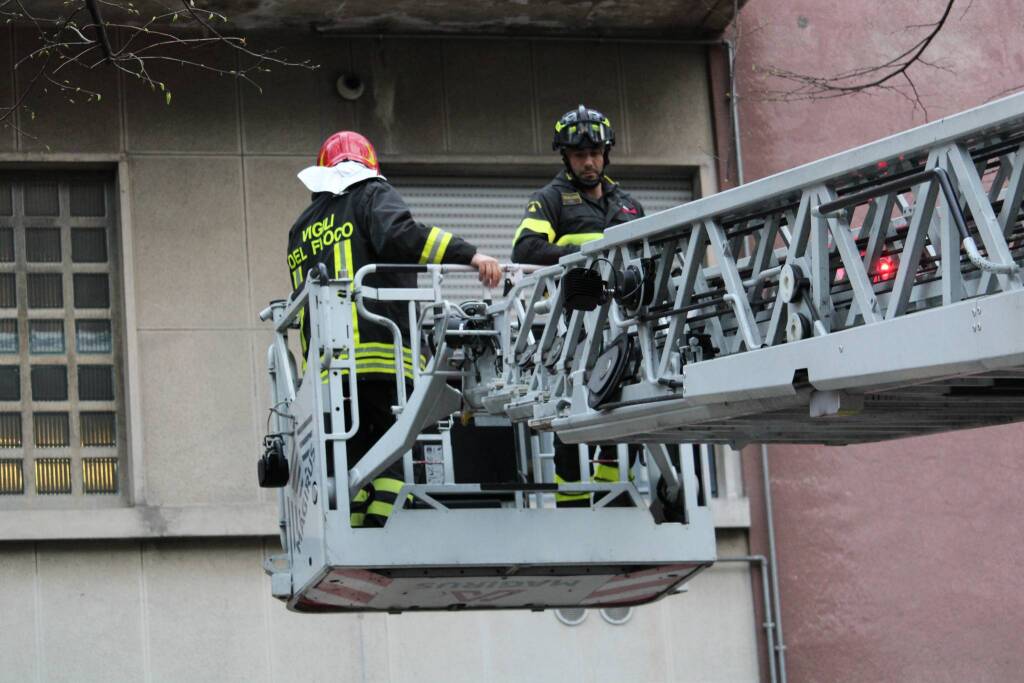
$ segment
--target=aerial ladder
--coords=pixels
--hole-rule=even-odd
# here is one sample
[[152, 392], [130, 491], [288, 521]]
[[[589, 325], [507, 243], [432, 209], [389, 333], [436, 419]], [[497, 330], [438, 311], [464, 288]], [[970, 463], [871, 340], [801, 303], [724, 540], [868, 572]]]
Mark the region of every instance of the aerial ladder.
[[[266, 561], [273, 593], [295, 611], [378, 611], [587, 607], [642, 604], [669, 595], [716, 560], [706, 444], [789, 443], [850, 444], [1007, 423], [1024, 419], [1024, 225], [1024, 99], [1022, 93], [767, 178], [622, 225], [551, 267], [507, 266], [506, 295], [495, 301], [449, 302], [442, 295], [443, 277], [464, 267], [375, 264], [335, 280], [312, 270], [300, 292], [260, 313], [276, 330], [267, 356], [273, 405], [260, 479], [279, 488], [282, 554]], [[358, 415], [352, 323], [354, 312], [389, 327], [396, 340], [397, 423], [350, 469], [344, 446], [359, 424], [337, 416]], [[515, 475], [508, 480], [467, 482], [455, 472], [450, 439], [453, 423], [510, 424]], [[552, 433], [567, 443], [601, 444], [620, 464], [620, 482], [555, 483], [549, 458]], [[348, 500], [386, 467], [404, 461], [407, 481], [384, 528], [352, 528]], [[407, 301], [414, 357], [430, 352], [407, 394], [397, 326], [365, 309], [369, 300]], [[299, 376], [288, 346], [302, 309], [312, 325], [305, 373]], [[365, 276], [390, 270], [422, 273], [414, 290], [367, 287]], [[555, 492], [591, 494], [587, 508], [555, 508], [550, 499]], [[624, 444], [643, 444], [645, 453], [629, 477]]]

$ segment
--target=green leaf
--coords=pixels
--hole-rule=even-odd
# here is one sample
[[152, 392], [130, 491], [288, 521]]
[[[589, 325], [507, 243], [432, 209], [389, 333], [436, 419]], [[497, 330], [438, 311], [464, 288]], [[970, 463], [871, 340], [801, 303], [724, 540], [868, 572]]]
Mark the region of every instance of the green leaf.
[[171, 104], [172, 95], [170, 91], [166, 91], [165, 94], [165, 101], [168, 106]]

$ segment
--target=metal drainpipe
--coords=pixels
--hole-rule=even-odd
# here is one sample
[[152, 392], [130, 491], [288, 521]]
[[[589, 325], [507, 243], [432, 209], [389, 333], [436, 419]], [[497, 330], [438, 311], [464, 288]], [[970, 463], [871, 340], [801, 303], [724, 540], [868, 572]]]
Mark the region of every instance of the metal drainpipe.
[[[767, 446], [762, 443], [761, 448], [762, 470], [766, 520], [768, 530], [769, 552], [768, 568], [771, 578], [771, 594], [772, 608], [768, 604], [768, 581], [764, 569], [765, 558], [761, 556], [734, 558], [719, 558], [719, 561], [760, 561], [765, 605], [765, 621], [764, 626], [767, 636], [771, 682], [776, 683], [776, 667], [778, 671], [778, 680], [782, 683], [786, 683], [785, 648], [781, 618], [781, 604], [778, 583], [778, 577]], [[722, 39], [728, 54], [730, 106], [733, 139], [737, 168], [737, 183], [741, 186], [745, 181], [744, 176], [742, 150], [739, 128], [738, 100], [736, 88], [735, 45], [730, 39]], [[777, 637], [777, 645], [772, 641]]]
[[741, 186], [744, 182], [744, 175], [741, 144], [739, 129], [738, 107], [736, 85], [735, 56], [736, 56], [734, 43], [728, 39], [723, 39], [722, 43], [726, 46], [728, 57], [730, 110], [733, 139], [737, 168], [737, 184]]
[[765, 509], [768, 534], [771, 581], [774, 607], [774, 618], [777, 641], [776, 650], [781, 683], [786, 683], [785, 648], [781, 618], [781, 613], [774, 528], [768, 457], [768, 450], [766, 444], [761, 444], [761, 451], [763, 486], [763, 493], [765, 500]]
[[769, 659], [770, 683], [777, 683], [777, 672], [776, 659], [774, 655], [775, 650], [774, 635], [775, 621], [770, 597], [767, 559], [762, 555], [754, 555], [751, 556], [719, 557], [715, 563], [728, 562], [740, 562], [752, 564], [756, 563], [760, 565], [759, 571], [762, 581], [764, 618], [762, 625], [764, 631]]

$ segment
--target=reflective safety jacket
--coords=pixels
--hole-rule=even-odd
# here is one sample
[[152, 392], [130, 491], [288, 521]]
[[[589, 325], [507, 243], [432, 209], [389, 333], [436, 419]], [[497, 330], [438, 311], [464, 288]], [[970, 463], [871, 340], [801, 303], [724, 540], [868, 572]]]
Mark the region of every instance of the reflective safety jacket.
[[571, 182], [571, 175], [566, 171], [561, 171], [554, 179], [531, 196], [522, 221], [514, 234], [513, 261], [517, 263], [543, 265], [553, 265], [563, 256], [578, 250], [582, 244], [600, 238], [605, 229], [644, 216], [644, 211], [641, 205], [606, 175], [603, 179], [603, 197], [599, 200], [591, 199]]
[[[373, 178], [354, 185], [341, 195], [326, 192], [314, 193], [312, 203], [296, 220], [289, 233], [287, 260], [294, 291], [302, 286], [309, 270], [324, 262], [332, 278], [353, 277], [361, 266], [374, 263], [453, 264], [469, 265], [477, 249], [453, 234], [436, 227], [428, 227], [413, 220], [409, 208], [396, 190], [384, 178]], [[358, 316], [353, 303], [357, 374], [363, 379], [394, 379], [393, 338], [387, 328]], [[413, 361], [409, 344], [409, 324], [408, 301], [377, 302], [366, 299], [367, 310], [396, 322], [403, 333], [404, 374], [411, 378]], [[369, 275], [363, 280], [366, 286], [412, 288], [416, 286], [416, 273], [386, 273]], [[300, 314], [302, 350], [305, 358], [308, 343], [309, 323], [303, 310]]]

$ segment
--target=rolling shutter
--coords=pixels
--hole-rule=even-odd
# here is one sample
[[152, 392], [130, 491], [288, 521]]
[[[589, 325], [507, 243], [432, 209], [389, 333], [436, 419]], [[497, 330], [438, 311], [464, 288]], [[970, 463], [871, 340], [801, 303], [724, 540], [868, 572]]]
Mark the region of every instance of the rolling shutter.
[[[503, 262], [510, 261], [513, 234], [521, 219], [530, 194], [548, 182], [550, 177], [483, 178], [404, 176], [388, 176], [390, 180], [409, 204], [415, 219], [429, 226], [437, 226], [451, 231]], [[627, 177], [621, 180], [624, 189], [643, 205], [648, 215], [690, 201], [693, 197], [692, 180], [689, 176], [673, 178]], [[445, 295], [455, 301], [479, 298], [485, 293], [472, 275], [449, 275], [445, 282]]]

